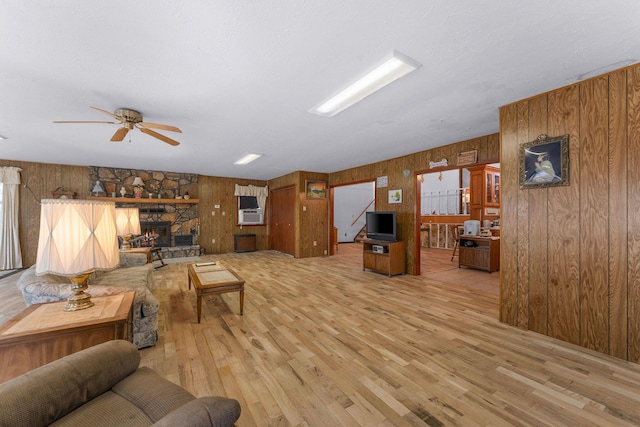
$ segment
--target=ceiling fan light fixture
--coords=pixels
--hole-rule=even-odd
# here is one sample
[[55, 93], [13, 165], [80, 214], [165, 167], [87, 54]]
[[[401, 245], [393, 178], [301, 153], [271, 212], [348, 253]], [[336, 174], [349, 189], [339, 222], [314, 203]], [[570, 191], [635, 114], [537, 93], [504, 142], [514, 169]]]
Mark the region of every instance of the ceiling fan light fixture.
[[138, 129], [142, 132], [173, 146], [181, 145], [178, 141], [150, 129], [158, 129], [181, 133], [182, 132], [178, 127], [163, 124], [144, 122], [142, 114], [138, 111], [126, 108], [122, 108], [116, 109], [113, 113], [98, 107], [89, 107], [108, 116], [117, 121], [54, 121], [54, 123], [97, 123], [118, 124], [122, 125], [114, 134], [111, 139], [112, 142], [122, 142], [127, 134], [129, 134], [129, 142], [131, 142], [131, 134], [128, 132], [134, 129]]
[[310, 110], [310, 112], [321, 116], [332, 117], [393, 82], [403, 77], [421, 67], [421, 64], [408, 56], [394, 50], [391, 55], [385, 58], [371, 70], [362, 77], [329, 99]]
[[245, 165], [261, 157], [263, 155], [259, 154], [248, 154], [243, 157], [235, 162], [233, 163], [236, 165]]

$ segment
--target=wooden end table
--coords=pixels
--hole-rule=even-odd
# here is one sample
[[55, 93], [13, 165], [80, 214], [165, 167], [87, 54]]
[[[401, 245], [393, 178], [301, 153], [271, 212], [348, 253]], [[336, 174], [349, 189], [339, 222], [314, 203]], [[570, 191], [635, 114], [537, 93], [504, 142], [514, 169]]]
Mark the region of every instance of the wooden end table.
[[121, 339], [132, 341], [133, 337], [132, 329], [134, 292], [93, 298], [94, 306], [87, 309], [70, 312], [63, 311], [68, 301], [32, 305], [28, 307], [0, 327], [0, 382], [3, 382], [43, 365], [75, 352], [110, 340]]
[[199, 324], [201, 320], [201, 314], [202, 296], [220, 294], [230, 292], [239, 292], [240, 310], [240, 315], [243, 315], [244, 293], [244, 285], [245, 281], [232, 270], [226, 268], [218, 263], [197, 263], [188, 265], [188, 287], [190, 291], [192, 282], [193, 282], [197, 298], [197, 320]]

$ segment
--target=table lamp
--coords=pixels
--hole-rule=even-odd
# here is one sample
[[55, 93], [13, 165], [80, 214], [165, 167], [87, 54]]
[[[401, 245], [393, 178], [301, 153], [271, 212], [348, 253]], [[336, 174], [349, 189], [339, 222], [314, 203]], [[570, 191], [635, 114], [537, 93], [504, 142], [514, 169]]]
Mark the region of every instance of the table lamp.
[[140, 198], [142, 193], [142, 190], [144, 186], [144, 183], [140, 177], [136, 176], [133, 182], [134, 192], [134, 197], [136, 198]]
[[122, 250], [127, 250], [131, 249], [130, 239], [135, 235], [141, 235], [141, 229], [139, 217], [139, 212], [138, 208], [116, 208], [116, 225], [117, 235], [123, 238]]
[[71, 289], [72, 293], [64, 310], [73, 311], [85, 309], [94, 305], [86, 291], [88, 276], [96, 270], [107, 270], [115, 268], [119, 263], [119, 257], [116, 233], [115, 206], [114, 202], [88, 200], [58, 199], [42, 199], [41, 204], [40, 228], [36, 264], [36, 275], [52, 274], [70, 277], [72, 281]]

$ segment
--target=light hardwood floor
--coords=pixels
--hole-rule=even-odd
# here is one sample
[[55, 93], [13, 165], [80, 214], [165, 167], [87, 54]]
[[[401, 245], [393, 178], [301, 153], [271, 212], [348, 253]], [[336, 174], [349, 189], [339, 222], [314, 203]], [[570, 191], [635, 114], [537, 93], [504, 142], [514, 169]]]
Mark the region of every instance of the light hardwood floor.
[[[592, 426], [640, 424], [640, 366], [498, 323], [499, 274], [457, 268], [449, 251], [423, 250], [421, 278], [408, 275], [391, 277], [363, 271], [360, 244], [341, 244], [336, 257], [296, 259], [272, 251], [204, 256], [201, 260], [218, 260], [235, 269], [246, 281], [244, 316], [238, 315], [238, 293], [230, 293], [205, 300], [201, 325], [196, 322], [196, 298], [193, 290], [187, 290], [186, 262], [173, 263], [154, 272], [154, 293], [160, 301], [160, 340], [155, 347], [142, 350], [142, 363], [198, 396], [213, 394], [238, 398], [243, 410], [237, 426], [429, 426], [452, 425], [474, 426], [549, 425]], [[21, 298], [15, 287], [16, 275], [0, 281], [0, 315], [20, 308]]]

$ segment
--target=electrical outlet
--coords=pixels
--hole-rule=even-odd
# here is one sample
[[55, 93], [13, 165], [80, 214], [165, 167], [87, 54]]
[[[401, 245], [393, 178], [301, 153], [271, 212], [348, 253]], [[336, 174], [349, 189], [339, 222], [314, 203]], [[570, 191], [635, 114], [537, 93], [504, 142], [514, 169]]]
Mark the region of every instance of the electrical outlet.
[[224, 211], [222, 211], [222, 216], [225, 216], [226, 214], [226, 212]]
[[327, 255], [327, 251], [326, 248], [324, 251], [324, 255]]
[[317, 240], [316, 242], [314, 239], [313, 244], [314, 247], [317, 246]]
[[306, 211], [307, 210], [306, 206], [303, 206], [303, 211]]
[[215, 244], [216, 243], [216, 239], [214, 237], [212, 240], [212, 244]]
[[211, 215], [214, 216], [215, 216], [215, 211], [211, 211]]

